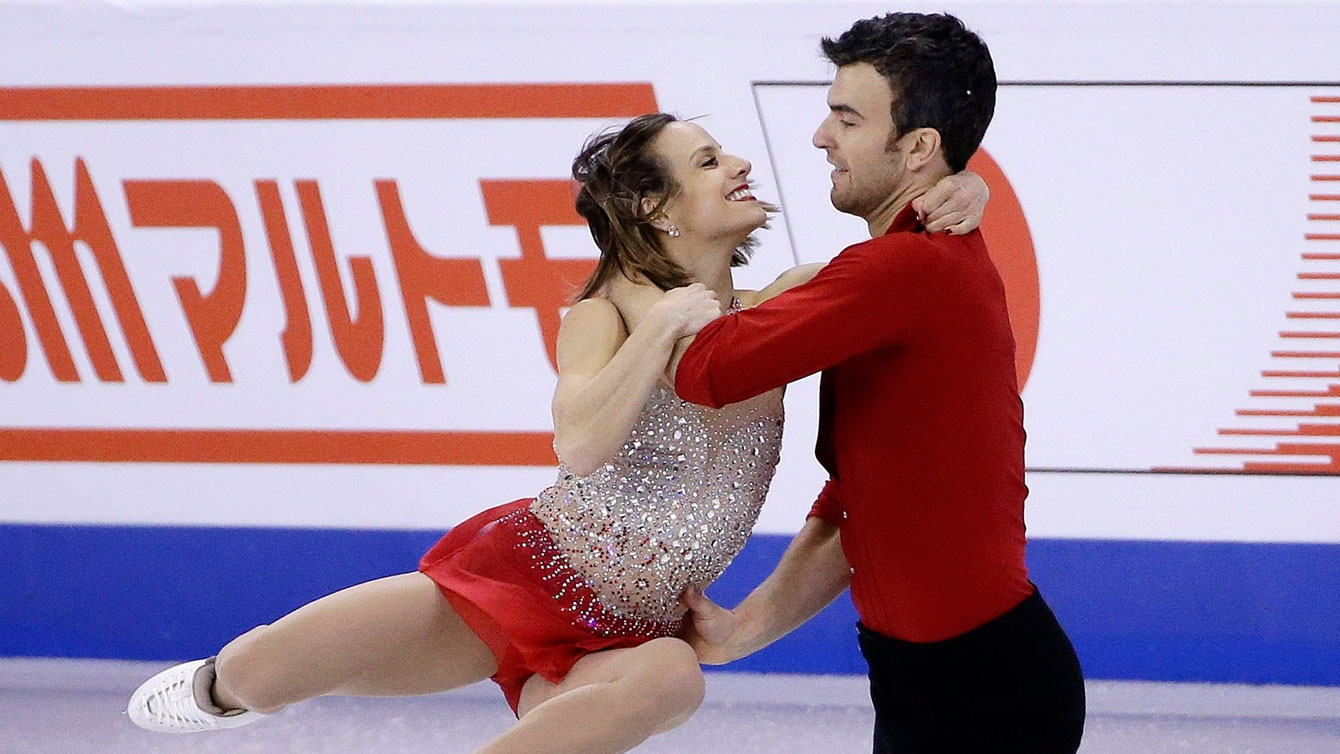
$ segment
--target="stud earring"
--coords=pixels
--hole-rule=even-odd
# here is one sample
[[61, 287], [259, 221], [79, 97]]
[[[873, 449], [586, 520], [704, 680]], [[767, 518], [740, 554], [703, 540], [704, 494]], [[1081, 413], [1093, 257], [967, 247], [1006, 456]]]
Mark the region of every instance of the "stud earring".
[[676, 238], [680, 236], [680, 232], [675, 225], [671, 224], [666, 233], [671, 237]]

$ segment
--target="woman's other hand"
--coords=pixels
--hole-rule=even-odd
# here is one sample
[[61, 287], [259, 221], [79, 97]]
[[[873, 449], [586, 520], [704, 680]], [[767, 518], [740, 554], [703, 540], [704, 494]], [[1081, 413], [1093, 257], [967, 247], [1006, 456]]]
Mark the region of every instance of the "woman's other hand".
[[721, 315], [720, 304], [714, 291], [699, 283], [694, 283], [687, 286], [671, 289], [665, 292], [659, 301], [649, 308], [644, 321], [657, 321], [672, 328], [676, 338], [694, 335], [710, 322]]

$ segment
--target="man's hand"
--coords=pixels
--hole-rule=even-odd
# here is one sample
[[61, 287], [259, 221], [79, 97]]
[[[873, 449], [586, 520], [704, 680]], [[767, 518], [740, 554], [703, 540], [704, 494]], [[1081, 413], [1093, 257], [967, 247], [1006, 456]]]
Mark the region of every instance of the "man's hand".
[[978, 175], [969, 171], [964, 171], [940, 180], [931, 190], [914, 199], [911, 205], [918, 218], [929, 233], [947, 232], [957, 235], [969, 233], [980, 225], [990, 193], [985, 181]]
[[784, 553], [773, 573], [733, 610], [726, 610], [707, 598], [698, 587], [690, 586], [681, 596], [688, 611], [680, 637], [691, 645], [702, 663], [712, 665], [724, 664], [759, 651], [808, 620], [830, 603], [849, 585], [851, 572], [842, 550], [839, 527], [816, 517], [810, 517]]
[[738, 650], [737, 646], [740, 630], [740, 619], [734, 612], [724, 609], [703, 594], [699, 588], [691, 585], [682, 596], [683, 601], [690, 608], [679, 636], [693, 647], [701, 663], [709, 665], [721, 665], [742, 657], [745, 653]]

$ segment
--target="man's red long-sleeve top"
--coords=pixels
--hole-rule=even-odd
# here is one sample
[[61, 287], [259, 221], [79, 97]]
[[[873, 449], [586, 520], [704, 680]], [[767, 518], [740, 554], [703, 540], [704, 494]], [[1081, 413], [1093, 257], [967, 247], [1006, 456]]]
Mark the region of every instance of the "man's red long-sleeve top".
[[811, 514], [840, 526], [842, 547], [852, 570], [851, 593], [863, 625], [881, 635], [926, 643], [956, 636], [1008, 611], [1033, 591], [1025, 568], [1023, 413], [1015, 371], [1015, 348], [1001, 280], [978, 231], [963, 236], [927, 235], [907, 208], [883, 236], [846, 248], [810, 281], [758, 306], [708, 324], [684, 354], [676, 372], [676, 390], [684, 400], [715, 407], [745, 399], [822, 370], [817, 457], [831, 475]]

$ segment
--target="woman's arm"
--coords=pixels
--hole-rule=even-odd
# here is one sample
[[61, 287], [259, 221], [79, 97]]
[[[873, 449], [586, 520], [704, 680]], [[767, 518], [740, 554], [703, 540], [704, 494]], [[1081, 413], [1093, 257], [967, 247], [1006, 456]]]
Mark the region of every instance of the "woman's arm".
[[761, 303], [789, 289], [807, 282], [815, 276], [825, 265], [824, 263], [810, 263], [791, 268], [781, 274], [774, 282], [757, 292], [752, 305]]
[[661, 377], [676, 339], [695, 332], [721, 313], [713, 292], [698, 284], [669, 291], [652, 306], [631, 333], [626, 332], [617, 308], [605, 299], [587, 299], [573, 306], [563, 320], [557, 342], [559, 375], [553, 403], [556, 448], [559, 458], [577, 475], [587, 475], [596, 469], [620, 447], [633, 427], [654, 384]]

